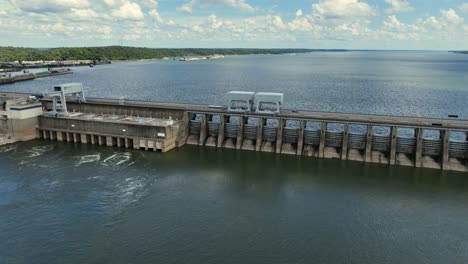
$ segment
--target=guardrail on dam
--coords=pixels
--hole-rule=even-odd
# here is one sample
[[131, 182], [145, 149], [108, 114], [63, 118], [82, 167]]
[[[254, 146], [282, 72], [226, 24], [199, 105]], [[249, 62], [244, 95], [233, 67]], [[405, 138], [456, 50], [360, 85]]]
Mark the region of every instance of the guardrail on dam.
[[[288, 111], [275, 115], [252, 113], [235, 113], [202, 105], [176, 104], [141, 101], [122, 101], [110, 99], [88, 99], [86, 103], [68, 102], [68, 108], [77, 113], [79, 117], [57, 118], [44, 115], [39, 117], [39, 137], [43, 138], [88, 143], [166, 151], [187, 144], [202, 146], [266, 152], [323, 158], [331, 158], [396, 165], [431, 168], [445, 170], [468, 171], [468, 120], [423, 118], [335, 113]], [[42, 102], [46, 110], [51, 108], [51, 101], [45, 98]], [[78, 119], [83, 123], [79, 127], [75, 124]], [[454, 139], [451, 135], [458, 135], [458, 140]], [[163, 122], [171, 119], [171, 124]]]

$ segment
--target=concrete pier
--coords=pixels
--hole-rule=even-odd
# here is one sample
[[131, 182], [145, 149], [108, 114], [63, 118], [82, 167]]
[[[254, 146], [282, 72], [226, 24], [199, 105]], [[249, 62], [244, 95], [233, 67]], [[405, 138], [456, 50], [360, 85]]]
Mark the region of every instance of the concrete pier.
[[266, 118], [261, 117], [259, 118], [258, 119], [258, 123], [257, 134], [255, 150], [257, 151], [261, 151], [262, 144], [263, 140], [263, 131], [264, 127], [266, 124]]
[[349, 123], [345, 122], [343, 125], [343, 138], [342, 142], [341, 151], [340, 156], [341, 154], [341, 160], [347, 160], [348, 158], [348, 145], [349, 127]]
[[305, 120], [301, 120], [299, 126], [299, 131], [297, 147], [296, 155], [301, 156], [303, 152], [304, 144], [304, 132], [306, 124], [306, 122]]
[[319, 153], [318, 157], [320, 158], [324, 158], [325, 156], [325, 147], [326, 133], [328, 124], [326, 121], [322, 121], [321, 123], [320, 136], [319, 151]]
[[415, 163], [415, 167], [423, 167], [422, 159], [423, 141], [423, 129], [421, 128], [417, 128], [416, 131], [416, 146]]
[[441, 155], [442, 155], [441, 161], [441, 165], [443, 170], [447, 170], [447, 168], [450, 168], [449, 157], [450, 137], [450, 130], [447, 129], [445, 130], [440, 131], [440, 137], [442, 141], [442, 151]]
[[240, 116], [239, 119], [238, 124], [238, 128], [236, 142], [236, 149], [238, 149], [238, 150], [242, 148], [243, 139], [244, 131], [244, 127], [246, 123], [249, 120], [244, 116]]
[[279, 119], [278, 120], [278, 129], [277, 134], [276, 149], [276, 153], [280, 154], [282, 150], [283, 140], [283, 132], [285, 124], [285, 120], [281, 118]]
[[204, 147], [207, 136], [207, 119], [209, 118], [211, 122], [212, 115], [202, 114], [201, 113], [200, 130], [199, 145]]
[[368, 125], [367, 128], [366, 146], [364, 160], [366, 162], [371, 162], [372, 146], [373, 128], [371, 125]]
[[396, 163], [397, 145], [397, 136], [398, 130], [396, 126], [392, 126], [391, 129], [390, 135], [391, 139], [390, 148], [390, 165], [395, 165]]
[[217, 147], [219, 148], [223, 147], [224, 142], [225, 138], [225, 133], [227, 118], [224, 114], [221, 114], [220, 117], [219, 131], [218, 132]]

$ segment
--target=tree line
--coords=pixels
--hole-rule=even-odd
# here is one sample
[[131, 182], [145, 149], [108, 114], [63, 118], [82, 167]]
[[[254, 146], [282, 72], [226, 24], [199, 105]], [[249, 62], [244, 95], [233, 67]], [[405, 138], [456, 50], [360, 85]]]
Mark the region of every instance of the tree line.
[[70, 47], [45, 49], [33, 48], [7, 47], [0, 47], [0, 61], [4, 62], [21, 61], [34, 61], [41, 60], [45, 61], [58, 60], [88, 60], [99, 61], [122, 60], [159, 59], [166, 57], [199, 56], [206, 56], [215, 54], [230, 55], [265, 54], [303, 53], [317, 51], [346, 51], [344, 50], [331, 50], [309, 49], [241, 49], [237, 48], [233, 49], [197, 49], [193, 48], [181, 49], [155, 48], [129, 47], [123, 46], [109, 46], [105, 47]]

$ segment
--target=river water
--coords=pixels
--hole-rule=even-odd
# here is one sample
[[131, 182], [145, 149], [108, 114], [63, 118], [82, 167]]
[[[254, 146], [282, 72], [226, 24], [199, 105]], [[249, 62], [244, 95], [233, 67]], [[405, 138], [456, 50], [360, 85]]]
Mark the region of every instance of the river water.
[[[241, 151], [220, 150], [187, 146], [164, 154], [160, 153], [43, 141], [33, 141], [0, 147], [0, 263], [338, 263], [468, 263], [468, 176], [463, 173], [328, 160]], [[450, 112], [468, 116], [466, 107], [468, 56], [436, 52], [430, 53], [355, 52], [273, 56], [239, 56], [219, 60], [184, 63], [175, 61], [120, 63], [89, 68], [76, 68], [76, 74], [2, 86], [2, 90], [40, 92], [56, 83], [77, 81], [85, 83], [91, 96], [104, 96], [184, 102], [222, 104], [224, 92], [230, 90], [285, 91], [287, 107], [306, 109], [431, 116], [443, 116]]]

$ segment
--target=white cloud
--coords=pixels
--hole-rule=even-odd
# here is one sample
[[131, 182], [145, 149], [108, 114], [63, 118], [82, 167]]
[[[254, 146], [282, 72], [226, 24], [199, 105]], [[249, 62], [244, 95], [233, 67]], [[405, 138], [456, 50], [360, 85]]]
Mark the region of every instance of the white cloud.
[[157, 9], [159, 5], [158, 1], [154, 0], [141, 0], [139, 1], [142, 6], [150, 9]]
[[464, 19], [457, 14], [452, 8], [447, 10], [440, 10], [440, 17], [432, 16], [422, 19], [417, 19], [414, 24], [406, 24], [399, 21], [395, 15], [391, 15], [383, 22], [383, 26], [380, 30], [376, 31], [376, 39], [386, 39], [384, 38], [399, 40], [414, 40], [418, 41], [425, 40], [433, 41], [435, 40], [452, 39], [450, 40], [458, 39], [463, 36], [464, 24]]
[[11, 0], [11, 3], [18, 8], [23, 11], [37, 13], [45, 13], [49, 12], [51, 13], [60, 12], [68, 10], [72, 8], [86, 8], [90, 6], [90, 2], [87, 0], [27, 0], [29, 1], [21, 0]]
[[198, 7], [206, 9], [213, 9], [225, 7], [228, 7], [240, 10], [246, 12], [251, 12], [249, 13], [255, 12], [255, 8], [249, 4], [244, 0], [192, 0], [182, 5], [177, 7], [177, 11], [186, 13], [191, 14], [193, 13], [193, 8]]
[[335, 28], [336, 32], [340, 34], [342, 36], [343, 34], [347, 34], [353, 36], [351, 37], [363, 36], [367, 35], [370, 31], [369, 30], [365, 24], [355, 23], [344, 23]]
[[386, 10], [386, 11], [390, 13], [409, 12], [414, 10], [414, 8], [413, 8], [408, 0], [385, 0], [385, 2], [391, 6], [391, 7]]
[[187, 31], [183, 29], [179, 29], [179, 32], [187, 37], [202, 38], [204, 42], [208, 40], [222, 42], [231, 41], [235, 40], [240, 41], [255, 40], [260, 38], [271, 39], [288, 39], [293, 41], [294, 37], [291, 36], [288, 31], [288, 27], [280, 16], [272, 15], [260, 16], [256, 16], [243, 19], [222, 19], [214, 15], [211, 15], [203, 21], [189, 27]]
[[374, 9], [366, 3], [362, 1], [356, 0], [320, 0], [318, 4], [313, 4], [312, 7], [314, 12], [321, 17], [335, 19], [351, 17], [368, 17], [374, 15], [375, 13]]
[[200, 33], [204, 32], [204, 30], [202, 26], [200, 25], [194, 25], [192, 28], [193, 31]]
[[383, 26], [378, 30], [372, 33], [374, 39], [380, 39], [401, 41], [408, 40], [419, 40], [423, 36], [428, 35], [424, 32], [423, 28], [419, 28], [418, 26], [409, 24], [401, 23], [395, 15], [389, 15], [383, 22]]
[[466, 3], [462, 3], [459, 7], [460, 10], [464, 13], [468, 13], [468, 2]]
[[159, 13], [156, 9], [152, 9], [148, 14], [156, 21], [159, 23], [163, 23], [163, 19], [161, 17]]
[[286, 26], [283, 21], [281, 17], [279, 16], [274, 16], [272, 20], [273, 25], [280, 29], [282, 29], [286, 28]]
[[177, 6], [177, 11], [189, 14], [192, 14], [193, 12], [193, 6], [192, 2], [191, 2], [184, 4], [178, 7]]
[[210, 25], [210, 28], [213, 30], [215, 30], [219, 28], [223, 25], [223, 22], [222, 21], [218, 21], [216, 16], [215, 15], [211, 15], [208, 17], [208, 21]]
[[395, 30], [400, 30], [404, 29], [405, 26], [399, 21], [395, 15], [390, 15], [384, 22], [384, 28], [391, 30], [397, 29]]
[[427, 27], [434, 30], [441, 30], [443, 26], [442, 25], [439, 21], [435, 16], [431, 16], [425, 19], [420, 19], [419, 18], [418, 23], [425, 27]]
[[[164, 5], [169, 1], [145, 0], [0, 0], [0, 33], [5, 37], [0, 40], [1, 45], [14, 45], [22, 41], [23, 45], [36, 45], [40, 42], [51, 43], [46, 46], [65, 45], [80, 45], [115, 44], [122, 40], [127, 40], [126, 45], [163, 46], [176, 46], [183, 42], [183, 46], [233, 46], [247, 47], [267, 45], [289, 47], [294, 45], [316, 47], [318, 43], [328, 43], [329, 48], [356, 43], [395, 43], [413, 43], [413, 48], [420, 44], [426, 48], [436, 41], [450, 40], [462, 47], [468, 42], [468, 26], [461, 14], [463, 5], [456, 9], [445, 8], [437, 14], [414, 13], [414, 19], [399, 20], [397, 13], [408, 9], [403, 0], [387, 0], [388, 6], [382, 1], [374, 5], [369, 5], [370, 0], [313, 0], [312, 11], [304, 12], [302, 8], [297, 10], [290, 20], [274, 10], [258, 8], [254, 15], [247, 13], [255, 10], [248, 4], [249, 0], [182, 0], [178, 11], [195, 14], [190, 16], [160, 11], [159, 4]], [[370, 17], [387, 7], [394, 10], [385, 17]], [[213, 15], [197, 15], [197, 11], [209, 12], [217, 8], [222, 9], [231, 8], [230, 12], [218, 12], [212, 11]], [[241, 15], [231, 9], [249, 12]]]
[[95, 11], [91, 9], [77, 9], [73, 8], [72, 11], [70, 18], [77, 20], [93, 20], [101, 16]]
[[254, 12], [255, 10], [255, 8], [249, 4], [244, 1], [246, 0], [223, 0], [223, 2], [227, 5], [240, 10], [247, 12]]
[[306, 32], [310, 32], [315, 31], [316, 28], [314, 27], [313, 23], [309, 17], [307, 17], [300, 15], [302, 16], [296, 16], [296, 18], [292, 21], [288, 23], [288, 26], [291, 31]]
[[108, 7], [116, 7], [118, 5], [118, 1], [114, 0], [102, 0], [103, 3]]
[[411, 25], [405, 24], [399, 21], [397, 17], [394, 15], [392, 15], [387, 17], [387, 18], [383, 23], [383, 29], [387, 31], [400, 32], [416, 32], [420, 30], [416, 25]]
[[139, 20], [144, 18], [144, 17], [143, 13], [139, 4], [133, 2], [127, 1], [125, 1], [119, 8], [112, 11], [111, 13], [113, 17], [124, 19], [133, 20]]
[[448, 24], [457, 25], [462, 24], [464, 21], [464, 19], [457, 14], [453, 9], [449, 9], [447, 10], [441, 10], [441, 13], [443, 18]]

